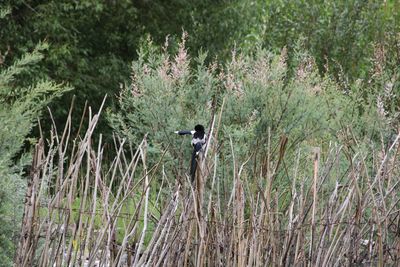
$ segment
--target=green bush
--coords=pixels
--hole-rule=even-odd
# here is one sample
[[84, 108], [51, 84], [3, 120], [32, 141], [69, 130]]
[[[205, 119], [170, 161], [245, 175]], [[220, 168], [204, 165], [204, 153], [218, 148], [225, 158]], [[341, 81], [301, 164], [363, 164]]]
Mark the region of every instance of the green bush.
[[23, 210], [23, 199], [25, 192], [26, 183], [23, 178], [26, 174], [24, 170], [31, 160], [29, 155], [29, 151], [22, 151], [22, 147], [29, 148], [29, 142], [35, 142], [31, 139], [27, 141], [27, 137], [44, 107], [54, 99], [71, 88], [47, 81], [41, 81], [28, 87], [18, 87], [16, 81], [22, 75], [30, 70], [38, 62], [43, 59], [43, 51], [49, 46], [45, 43], [39, 43], [31, 53], [28, 53], [8, 67], [0, 65], [0, 120], [2, 124], [0, 128], [0, 226], [0, 266], [11, 266], [15, 250], [18, 243], [18, 235], [20, 231], [19, 227]]
[[153, 157], [169, 146], [164, 163], [172, 162], [176, 164], [178, 159], [187, 159], [190, 151], [189, 141], [173, 135], [173, 131], [181, 129], [192, 129], [195, 124], [200, 123], [210, 126], [212, 116], [222, 113], [222, 122], [219, 137], [221, 156], [231, 162], [230, 138], [233, 142], [236, 159], [241, 162], [253, 155], [248, 167], [264, 163], [270, 131], [271, 147], [275, 152], [280, 139], [285, 135], [289, 140], [287, 153], [294, 155], [294, 151], [300, 147], [310, 148], [316, 146], [326, 149], [331, 141], [347, 144], [350, 150], [352, 139], [363, 141], [366, 146], [371, 145], [380, 138], [378, 133], [386, 129], [385, 120], [378, 112], [375, 95], [362, 96], [364, 84], [351, 84], [351, 90], [347, 91], [329, 77], [321, 78], [313, 57], [296, 49], [294, 72], [287, 66], [287, 54], [285, 49], [278, 55], [262, 50], [250, 56], [233, 54], [231, 59], [226, 65], [212, 64], [208, 66], [204, 64], [206, 55], [202, 54], [193, 60], [188, 57], [183, 38], [177, 55], [169, 55], [164, 48], [160, 53], [151, 45], [142, 51], [138, 60], [132, 63], [132, 83], [122, 88], [119, 97], [119, 109], [115, 112], [109, 110], [108, 115], [110, 123], [119, 134], [137, 146], [146, 133]]

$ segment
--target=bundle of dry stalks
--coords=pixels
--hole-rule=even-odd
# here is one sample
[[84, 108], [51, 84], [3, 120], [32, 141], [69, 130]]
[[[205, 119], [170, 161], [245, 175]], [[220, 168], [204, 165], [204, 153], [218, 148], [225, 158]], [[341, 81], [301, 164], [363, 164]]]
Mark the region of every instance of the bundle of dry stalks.
[[[92, 147], [93, 131], [100, 116], [89, 114], [88, 130], [82, 139], [70, 140], [70, 117], [61, 138], [54, 134], [45, 150], [44, 139], [37, 144], [30, 176], [20, 243], [16, 259], [16, 266], [309, 266], [338, 266], [355, 264], [390, 265], [399, 264], [400, 246], [400, 196], [397, 191], [400, 180], [400, 166], [397, 159], [399, 135], [384, 153], [380, 161], [372, 171], [367, 165], [363, 156], [359, 154], [348, 158], [350, 168], [344, 173], [336, 172], [339, 159], [343, 155], [342, 146], [332, 146], [322, 162], [318, 149], [309, 164], [313, 177], [299, 176], [299, 161], [301, 154], [299, 149], [297, 163], [285, 170], [293, 182], [290, 189], [273, 186], [283, 158], [287, 139], [282, 138], [279, 157], [267, 153], [266, 171], [253, 176], [245, 172], [246, 162], [237, 162], [232, 148], [233, 168], [230, 187], [222, 187], [217, 174], [218, 158], [218, 126], [211, 125], [211, 138], [197, 174], [196, 182], [192, 185], [187, 175], [184, 183], [179, 183], [177, 177], [170, 177], [163, 171], [162, 158], [153, 166], [147, 166], [146, 156], [147, 150], [146, 136], [135, 150], [126, 151], [126, 143], [122, 140], [115, 138], [116, 156], [108, 166], [104, 165], [102, 139], [100, 135], [97, 147]], [[158, 186], [155, 197], [149, 194], [153, 186]], [[333, 189], [327, 186], [333, 182]]]

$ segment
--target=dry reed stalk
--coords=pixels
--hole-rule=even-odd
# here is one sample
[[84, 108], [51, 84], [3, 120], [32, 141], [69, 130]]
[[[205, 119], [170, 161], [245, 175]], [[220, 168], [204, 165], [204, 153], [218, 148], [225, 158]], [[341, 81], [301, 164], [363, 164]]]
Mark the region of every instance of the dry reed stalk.
[[291, 261], [289, 260], [288, 260], [290, 248], [295, 235], [295, 225], [299, 218], [294, 216], [294, 209], [296, 201], [297, 195], [296, 185], [297, 179], [298, 171], [300, 156], [300, 148], [297, 153], [296, 162], [294, 169], [294, 172], [292, 180], [291, 196], [291, 200], [289, 205], [288, 216], [287, 233], [286, 231], [284, 243], [282, 248], [283, 252], [279, 264], [282, 266], [287, 266], [287, 264]]
[[[95, 178], [94, 188], [92, 196], [92, 209], [90, 215], [90, 221], [88, 227], [84, 249], [87, 247], [91, 252], [91, 247], [89, 243], [90, 243], [93, 229], [94, 227], [94, 223], [97, 207], [97, 192], [99, 185], [101, 167], [101, 161], [103, 153], [103, 150], [101, 146], [102, 144], [102, 135], [100, 135], [99, 143], [98, 145], [97, 158], [94, 162]], [[89, 257], [94, 254], [89, 252]], [[94, 156], [95, 159], [96, 155], [92, 155]]]
[[317, 205], [317, 192], [318, 174], [318, 170], [320, 154], [319, 148], [316, 148], [315, 152], [314, 153], [314, 160], [313, 181], [313, 185], [312, 189], [313, 193], [312, 212], [311, 219], [311, 241], [309, 255], [309, 266], [312, 266], [314, 262], [313, 255], [314, 249], [315, 235], [316, 225], [315, 227], [316, 218], [315, 220]]
[[43, 146], [43, 141], [41, 138], [38, 143], [35, 147], [35, 151], [34, 160], [32, 164], [30, 174], [30, 178], [28, 183], [27, 192], [25, 198], [25, 207], [23, 217], [22, 232], [16, 259], [16, 264], [20, 266], [30, 266], [37, 244], [34, 244], [33, 236], [37, 233], [34, 232], [37, 231], [36, 220], [36, 198], [37, 194], [36, 189], [39, 185], [39, 174], [42, 162], [43, 154], [44, 151]]
[[[99, 117], [88, 108], [88, 130], [81, 139], [70, 139], [70, 114], [61, 137], [54, 132], [45, 151], [42, 141], [38, 144], [31, 173], [31, 184], [28, 188], [23, 230], [17, 257], [20, 266], [241, 266], [304, 266], [308, 264], [322, 266], [361, 264], [380, 265], [395, 265], [400, 262], [396, 254], [400, 249], [397, 233], [400, 198], [396, 192], [400, 181], [396, 175], [400, 172], [397, 154], [396, 140], [385, 150], [383, 159], [377, 164], [370, 164], [362, 153], [345, 155], [341, 146], [332, 146], [326, 152], [326, 161], [314, 157], [314, 169], [304, 170], [308, 163], [304, 154], [297, 150], [293, 166], [286, 166], [286, 148], [287, 138], [283, 135], [277, 145], [273, 145], [274, 136], [269, 129], [266, 154], [256, 151], [242, 158], [235, 151], [230, 137], [231, 173], [222, 179], [218, 168], [225, 168], [218, 145], [222, 111], [214, 120], [206, 153], [199, 167], [197, 184], [193, 187], [188, 176], [177, 174], [188, 179], [186, 183], [172, 182], [174, 178], [162, 160], [169, 146], [153, 166], [148, 166], [146, 139], [135, 150], [125, 151], [129, 145], [124, 139], [114, 138], [115, 156], [109, 166], [104, 163], [104, 146], [101, 135], [95, 149], [93, 131]], [[280, 181], [286, 177], [290, 179], [289, 186], [282, 187]], [[254, 160], [263, 161], [254, 165]], [[347, 164], [349, 169], [339, 165]], [[154, 188], [160, 190], [153, 194]]]
[[304, 216], [305, 208], [305, 204], [304, 187], [305, 179], [303, 178], [300, 188], [299, 205], [299, 215], [298, 213], [299, 219], [298, 217], [300, 227], [296, 230], [297, 234], [297, 239], [294, 258], [294, 264], [297, 265], [304, 259], [303, 254], [304, 256], [303, 243], [304, 237], [305, 235], [301, 226], [301, 221], [302, 223], [305, 219], [305, 214]]

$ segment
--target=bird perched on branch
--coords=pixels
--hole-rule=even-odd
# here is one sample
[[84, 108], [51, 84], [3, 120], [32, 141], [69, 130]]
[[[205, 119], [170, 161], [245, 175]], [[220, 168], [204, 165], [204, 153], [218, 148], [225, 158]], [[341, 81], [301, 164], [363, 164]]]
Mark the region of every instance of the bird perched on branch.
[[206, 142], [206, 138], [205, 129], [203, 125], [197, 124], [194, 128], [194, 130], [187, 130], [175, 131], [176, 134], [183, 135], [187, 135], [191, 134], [192, 135], [192, 139], [191, 143], [193, 147], [193, 150], [191, 159], [191, 163], [190, 174], [192, 179], [192, 183], [194, 181], [197, 165], [197, 156]]

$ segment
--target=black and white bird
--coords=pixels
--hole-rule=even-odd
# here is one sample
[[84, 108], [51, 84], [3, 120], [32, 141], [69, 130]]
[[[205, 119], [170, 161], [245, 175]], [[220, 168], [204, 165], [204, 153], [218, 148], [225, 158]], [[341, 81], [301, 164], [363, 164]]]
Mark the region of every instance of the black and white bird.
[[192, 139], [191, 143], [193, 147], [193, 150], [191, 160], [191, 164], [190, 173], [192, 180], [193, 181], [194, 181], [197, 165], [197, 156], [206, 142], [206, 138], [205, 129], [203, 125], [197, 124], [194, 128], [194, 130], [186, 130], [176, 131], [174, 132], [180, 135], [187, 135], [191, 134], [192, 135]]

